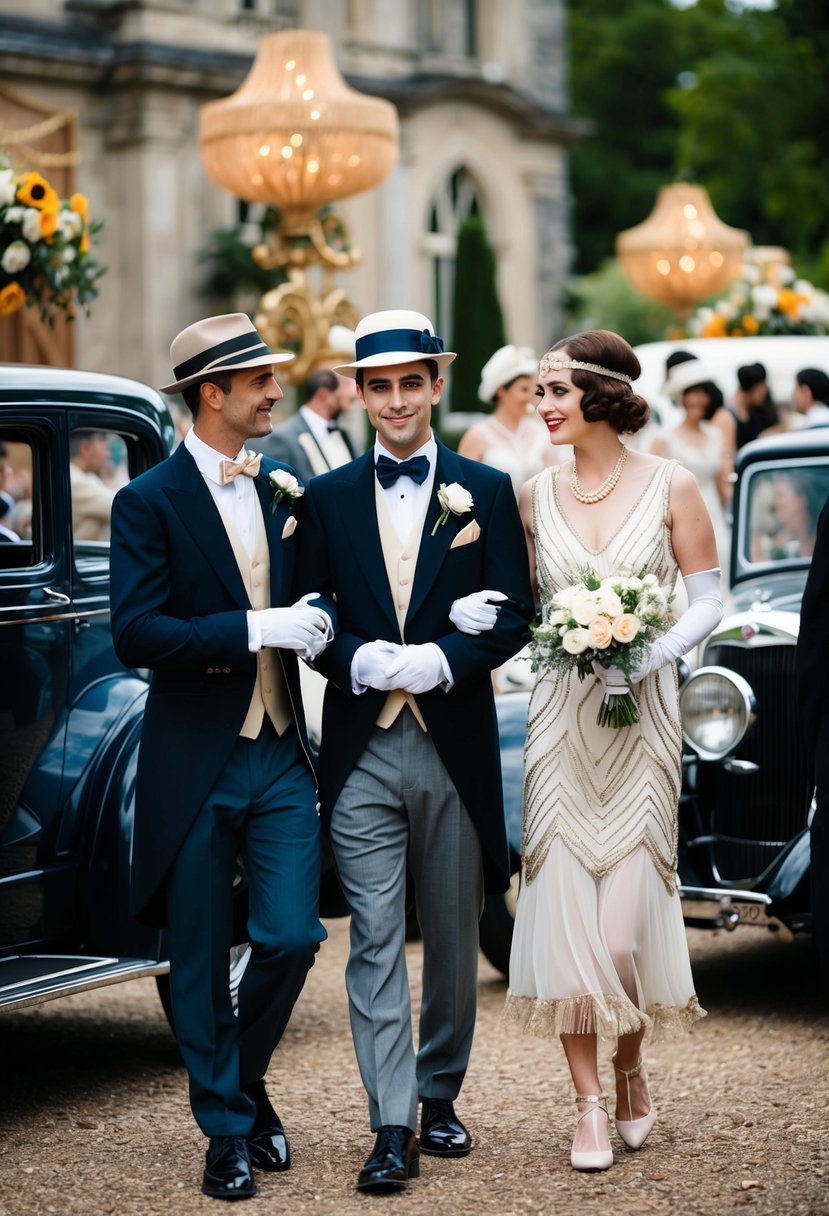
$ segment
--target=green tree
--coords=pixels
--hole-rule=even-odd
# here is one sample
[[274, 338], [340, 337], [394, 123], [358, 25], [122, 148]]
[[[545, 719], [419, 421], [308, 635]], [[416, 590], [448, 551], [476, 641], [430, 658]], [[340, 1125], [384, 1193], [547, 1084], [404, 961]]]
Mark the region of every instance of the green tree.
[[452, 348], [461, 353], [452, 367], [452, 385], [451, 408], [457, 410], [474, 410], [482, 408], [477, 395], [481, 368], [493, 353], [506, 343], [502, 311], [497, 293], [495, 260], [487, 238], [482, 217], [471, 214], [459, 228], [452, 310]]

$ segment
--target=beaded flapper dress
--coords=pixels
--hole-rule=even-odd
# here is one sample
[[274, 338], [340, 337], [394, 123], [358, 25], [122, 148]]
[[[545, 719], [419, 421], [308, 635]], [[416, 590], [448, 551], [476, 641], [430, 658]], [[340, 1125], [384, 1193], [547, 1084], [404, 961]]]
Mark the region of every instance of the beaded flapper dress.
[[[505, 1018], [538, 1035], [596, 1032], [607, 1038], [644, 1029], [656, 1036], [684, 1029], [704, 1014], [695, 996], [676, 880], [677, 812], [681, 778], [681, 739], [676, 672], [671, 663], [645, 678], [636, 688], [640, 721], [619, 730], [595, 725], [604, 690], [598, 680], [552, 670], [539, 671], [531, 698], [525, 756], [521, 888], [518, 901]], [[555, 592], [574, 582], [587, 564], [601, 576], [647, 569], [670, 595], [678, 574], [667, 522], [670, 481], [676, 462], [660, 462], [642, 494], [601, 551], [590, 550], [577, 535], [559, 504], [557, 468], [540, 473], [533, 486], [533, 512], [539, 591], [545, 607]]]

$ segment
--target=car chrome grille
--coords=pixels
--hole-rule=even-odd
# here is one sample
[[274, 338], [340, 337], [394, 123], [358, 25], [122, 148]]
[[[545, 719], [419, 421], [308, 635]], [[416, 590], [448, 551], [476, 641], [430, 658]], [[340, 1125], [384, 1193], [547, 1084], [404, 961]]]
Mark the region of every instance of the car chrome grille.
[[710, 832], [718, 838], [713, 846], [715, 866], [722, 880], [740, 881], [763, 872], [783, 845], [804, 827], [812, 796], [812, 771], [797, 716], [795, 678], [795, 645], [774, 643], [748, 644], [724, 640], [705, 649], [705, 665], [720, 665], [741, 675], [750, 683], [756, 698], [756, 719], [736, 753], [736, 758], [755, 762], [761, 771], [753, 775], [731, 775], [719, 764], [701, 764], [699, 778], [702, 805], [712, 808]]

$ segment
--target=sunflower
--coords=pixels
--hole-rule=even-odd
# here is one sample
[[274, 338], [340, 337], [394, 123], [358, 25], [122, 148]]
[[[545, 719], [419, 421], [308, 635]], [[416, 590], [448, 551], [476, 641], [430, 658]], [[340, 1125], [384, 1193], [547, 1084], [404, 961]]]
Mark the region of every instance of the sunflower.
[[20, 175], [16, 178], [17, 186], [16, 196], [18, 201], [39, 210], [48, 209], [60, 209], [60, 200], [58, 195], [51, 185], [38, 172], [32, 171]]
[[25, 293], [19, 284], [15, 282], [11, 282], [4, 287], [0, 292], [0, 316], [7, 316], [19, 310], [23, 305], [25, 301]]

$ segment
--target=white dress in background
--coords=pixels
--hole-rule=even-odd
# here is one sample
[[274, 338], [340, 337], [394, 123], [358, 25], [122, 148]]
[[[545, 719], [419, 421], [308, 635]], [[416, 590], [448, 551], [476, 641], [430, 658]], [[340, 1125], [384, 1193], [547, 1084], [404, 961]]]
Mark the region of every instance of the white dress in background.
[[686, 441], [681, 431], [675, 429], [664, 433], [662, 437], [667, 458], [675, 460], [694, 475], [713, 525], [723, 578], [727, 578], [730, 565], [730, 533], [717, 484], [722, 467], [723, 455], [723, 437], [721, 432], [706, 422], [701, 422], [700, 427], [705, 441], [698, 445]]
[[[640, 720], [630, 728], [612, 729], [595, 725], [604, 690], [596, 678], [540, 670], [531, 698], [525, 755], [522, 878], [515, 924], [505, 1018], [540, 1036], [595, 1032], [609, 1038], [644, 1028], [659, 1035], [683, 1029], [704, 1015], [694, 991], [676, 877], [678, 800], [681, 780], [681, 739], [676, 671], [671, 663], [645, 678], [636, 688]], [[603, 576], [646, 568], [670, 595], [678, 574], [666, 520], [673, 461], [659, 464], [649, 483], [605, 547], [597, 553], [583, 544], [562, 511], [557, 492], [557, 468], [540, 474], [532, 490], [539, 591], [545, 607], [556, 591], [574, 582], [586, 564]]]
[[475, 424], [473, 429], [477, 435], [485, 440], [486, 446], [480, 461], [510, 475], [516, 499], [522, 486], [544, 468], [556, 463], [559, 457], [552, 447], [547, 429], [537, 415], [533, 414], [521, 419], [516, 430], [511, 430], [493, 416]]

